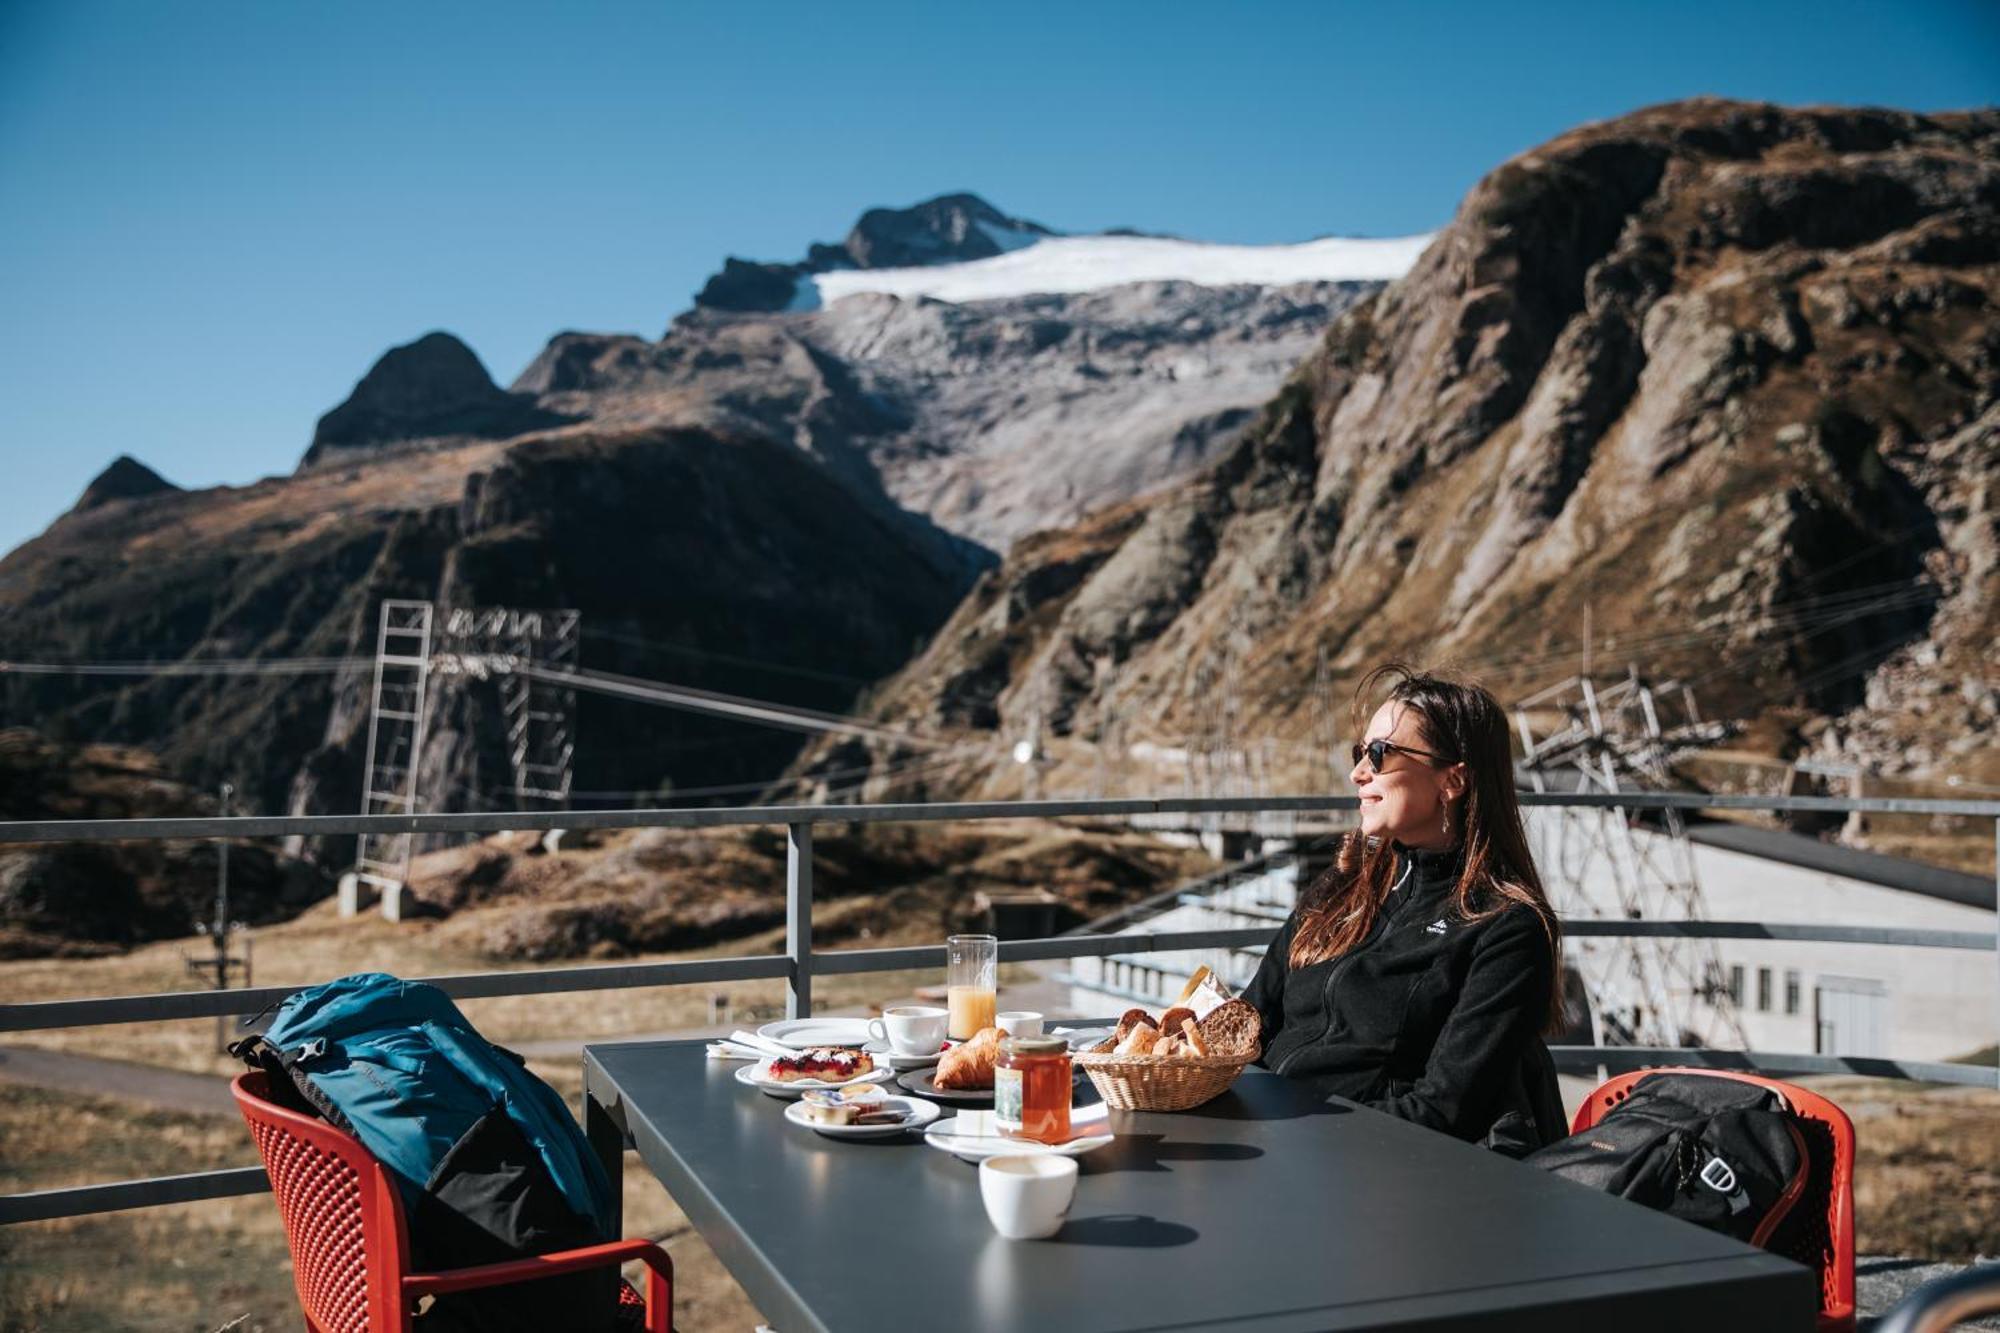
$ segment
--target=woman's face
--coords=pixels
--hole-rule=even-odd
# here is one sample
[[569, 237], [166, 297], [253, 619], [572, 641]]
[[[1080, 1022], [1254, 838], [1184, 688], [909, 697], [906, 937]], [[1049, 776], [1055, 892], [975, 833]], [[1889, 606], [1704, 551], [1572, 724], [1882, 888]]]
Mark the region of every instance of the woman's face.
[[[1385, 754], [1380, 772], [1374, 768], [1365, 753], [1349, 775], [1359, 791], [1361, 830], [1366, 837], [1391, 839], [1412, 847], [1444, 848], [1456, 841], [1456, 832], [1446, 828], [1446, 804], [1462, 792], [1462, 766], [1445, 764], [1436, 759], [1392, 750]], [[1436, 749], [1422, 732], [1416, 712], [1391, 701], [1377, 710], [1360, 742], [1377, 740], [1427, 753]]]

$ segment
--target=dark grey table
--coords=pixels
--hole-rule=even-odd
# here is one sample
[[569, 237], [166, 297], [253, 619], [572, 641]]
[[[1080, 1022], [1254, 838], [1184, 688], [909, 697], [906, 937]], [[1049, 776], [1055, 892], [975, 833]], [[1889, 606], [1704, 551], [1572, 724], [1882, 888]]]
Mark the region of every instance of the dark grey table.
[[885, 1142], [834, 1141], [783, 1121], [784, 1103], [735, 1083], [736, 1062], [710, 1062], [700, 1041], [585, 1046], [586, 1128], [617, 1183], [626, 1145], [634, 1147], [779, 1333], [920, 1328], [1064, 1333], [1068, 1330], [1195, 1330], [1469, 1329], [1556, 1332], [1590, 1326], [1622, 1333], [1811, 1330], [1818, 1297], [1814, 1274], [1791, 1262], [1364, 1108], [1318, 1100], [1294, 1084], [1253, 1068], [1209, 1105], [1181, 1114], [1111, 1113], [1118, 1142], [1086, 1157], [1069, 1221], [1052, 1240], [1010, 1243], [991, 1230], [979, 1199], [976, 1168], [906, 1137]]

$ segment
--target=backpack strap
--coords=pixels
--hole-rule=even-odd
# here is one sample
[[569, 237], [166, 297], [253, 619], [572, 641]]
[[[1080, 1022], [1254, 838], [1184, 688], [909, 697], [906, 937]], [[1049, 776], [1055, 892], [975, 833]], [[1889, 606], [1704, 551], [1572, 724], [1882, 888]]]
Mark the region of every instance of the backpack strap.
[[325, 1054], [328, 1043], [322, 1038], [316, 1038], [289, 1051], [272, 1044], [261, 1034], [254, 1034], [229, 1045], [228, 1051], [250, 1067], [267, 1073], [267, 1088], [274, 1103], [298, 1113], [317, 1116], [349, 1133], [354, 1133], [354, 1126], [333, 1102], [320, 1091], [301, 1066]]

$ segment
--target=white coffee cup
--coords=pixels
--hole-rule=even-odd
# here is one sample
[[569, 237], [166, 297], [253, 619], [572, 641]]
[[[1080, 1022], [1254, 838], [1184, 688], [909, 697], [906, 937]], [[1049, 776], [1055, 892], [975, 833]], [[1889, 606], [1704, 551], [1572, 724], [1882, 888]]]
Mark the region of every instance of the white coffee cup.
[[979, 1164], [981, 1198], [991, 1223], [1002, 1236], [1012, 1240], [1036, 1239], [1051, 1236], [1062, 1228], [1073, 1201], [1079, 1169], [1075, 1158], [1053, 1154], [991, 1156]]
[[1009, 1036], [1040, 1036], [1044, 1030], [1044, 1014], [1032, 1011], [1010, 1011], [997, 1014], [996, 1025]]
[[882, 1018], [870, 1020], [867, 1028], [872, 1038], [886, 1042], [895, 1054], [908, 1057], [936, 1055], [943, 1044], [946, 1030], [947, 1010], [923, 1005], [886, 1008]]

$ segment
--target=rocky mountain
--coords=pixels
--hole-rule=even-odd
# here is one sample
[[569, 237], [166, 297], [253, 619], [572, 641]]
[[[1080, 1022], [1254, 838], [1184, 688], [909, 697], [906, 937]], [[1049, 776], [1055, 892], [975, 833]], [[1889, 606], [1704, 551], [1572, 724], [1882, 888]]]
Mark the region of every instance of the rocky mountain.
[[348, 398], [320, 418], [302, 467], [328, 461], [347, 451], [419, 441], [508, 438], [567, 423], [571, 419], [539, 409], [529, 397], [500, 390], [471, 349], [449, 333], [437, 331], [385, 353], [356, 386]]
[[[1691, 683], [1707, 716], [1774, 719], [1790, 739], [1908, 769], [2000, 781], [1994, 646], [2000, 614], [2000, 112], [1926, 115], [1693, 100], [1582, 127], [1500, 166], [1479, 183], [1408, 275], [1344, 312], [1252, 424], [1194, 481], [1018, 542], [917, 660], [877, 695], [877, 720], [989, 748], [985, 767], [952, 794], [1019, 790], [1013, 742], [1039, 742], [1043, 790], [1087, 790], [1142, 755], [1134, 790], [1184, 781], [1202, 753], [1261, 754], [1272, 777], [1326, 784], [1349, 681], [1390, 655], [1457, 664], [1512, 698], [1575, 670], [1590, 632], [1597, 660]], [[817, 746], [804, 767], [895, 761], [895, 747]]]
[[812, 308], [819, 303], [811, 284], [800, 281], [811, 275], [847, 269], [881, 269], [932, 265], [990, 258], [1056, 233], [1036, 223], [1006, 216], [976, 195], [961, 193], [937, 197], [907, 209], [876, 208], [866, 211], [840, 245], [812, 244], [804, 261], [789, 264], [748, 261], [731, 256], [695, 297], [696, 308], [732, 312], [774, 312]]
[[114, 462], [89, 483], [74, 507], [76, 511], [86, 511], [116, 500], [134, 499], [180, 489], [129, 455], [120, 455]]
[[546, 410], [612, 424], [675, 421], [790, 440], [846, 480], [861, 497], [888, 499], [987, 549], [1003, 551], [1027, 531], [1073, 521], [1091, 508], [1151, 492], [1206, 464], [1315, 344], [1332, 318], [1379, 284], [1320, 280], [1271, 286], [1149, 282], [1073, 294], [1029, 295], [961, 304], [864, 292], [809, 313], [755, 318], [686, 315], [656, 344], [632, 336], [565, 334], [554, 339], [512, 388]]
[[[920, 518], [858, 504], [848, 489], [787, 443], [668, 427], [569, 431], [382, 455], [357, 466], [322, 466], [245, 487], [148, 495], [71, 513], [0, 562], [0, 661], [176, 663], [175, 671], [133, 676], [0, 674], [0, 718], [37, 720], [59, 739], [152, 738], [169, 773], [204, 786], [233, 779], [246, 810], [357, 810], [378, 603], [410, 596], [456, 606], [573, 607], [584, 617], [584, 666], [837, 711], [898, 664], [951, 612], [972, 572]], [[578, 701], [578, 790], [648, 791], [770, 778], [796, 749], [795, 734], [589, 695]], [[491, 682], [440, 677], [421, 783], [430, 808], [475, 808], [511, 785]]]
[[[379, 600], [581, 610], [584, 667], [838, 712], [910, 658], [1001, 548], [1023, 533], [1171, 483], [1215, 456], [1339, 312], [1379, 284], [1320, 275], [1407, 261], [1322, 242], [1274, 254], [1177, 242], [1133, 270], [1259, 280], [1130, 282], [1098, 290], [1036, 294], [1037, 273], [1011, 273], [999, 299], [956, 302], [866, 292], [792, 314], [691, 310], [655, 342], [627, 335], [562, 334], [504, 391], [460, 340], [439, 332], [387, 352], [320, 423], [297, 473], [244, 486], [181, 492], [129, 459], [113, 465], [72, 512], [0, 562], [0, 662], [175, 662], [172, 675], [0, 675], [0, 720], [33, 720], [63, 738], [150, 743], [172, 773], [205, 786], [229, 777], [252, 809], [351, 810], [359, 804], [369, 667]], [[738, 785], [776, 776], [797, 749], [797, 736], [591, 696], [580, 701], [578, 791], [634, 792]], [[816, 251], [811, 263], [852, 274], [956, 273], [1056, 243], [1134, 245], [1134, 238], [1056, 238], [966, 195], [865, 215], [836, 257]], [[464, 808], [512, 786], [491, 681], [440, 678], [422, 776], [431, 808]]]

